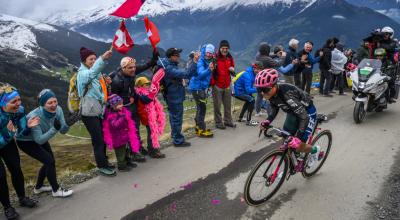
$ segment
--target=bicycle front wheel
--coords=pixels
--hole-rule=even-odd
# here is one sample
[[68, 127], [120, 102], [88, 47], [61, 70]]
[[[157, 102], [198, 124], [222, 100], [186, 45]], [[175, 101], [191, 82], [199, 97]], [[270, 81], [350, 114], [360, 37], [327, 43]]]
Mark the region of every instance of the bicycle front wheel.
[[[320, 132], [315, 138], [312, 143], [313, 146], [316, 145], [320, 146], [321, 150], [324, 154], [323, 158], [316, 162], [316, 163], [313, 167], [308, 166], [308, 160], [306, 160], [306, 163], [304, 169], [302, 173], [303, 177], [307, 178], [311, 177], [317, 173], [323, 165], [325, 162], [329, 154], [331, 148], [332, 142], [332, 134], [329, 130], [325, 130], [321, 132]], [[308, 154], [306, 158], [308, 158], [309, 154]]]
[[289, 165], [288, 159], [283, 151], [275, 151], [260, 159], [256, 166], [252, 170], [247, 178], [244, 190], [244, 197], [247, 204], [252, 206], [256, 206], [260, 205], [264, 203], [272, 197], [279, 189], [283, 183], [287, 174]]

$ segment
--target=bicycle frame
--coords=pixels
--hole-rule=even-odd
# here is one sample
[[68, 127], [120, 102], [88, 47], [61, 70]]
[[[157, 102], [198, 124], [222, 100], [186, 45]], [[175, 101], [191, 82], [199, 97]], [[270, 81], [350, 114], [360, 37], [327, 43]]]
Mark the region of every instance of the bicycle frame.
[[[280, 146], [280, 150], [284, 151], [283, 152], [283, 156], [280, 160], [277, 167], [276, 167], [270, 180], [271, 183], [273, 183], [278, 175], [279, 170], [285, 157], [288, 157], [290, 170], [289, 174], [292, 174], [294, 169], [297, 172], [301, 172], [302, 168], [303, 167], [298, 167], [299, 164], [297, 164], [298, 161], [296, 157], [292, 154], [293, 150], [289, 146], [289, 142], [290, 134], [286, 132], [286, 133], [278, 129], [275, 129], [281, 132], [281, 134], [285, 140], [284, 139], [284, 143]], [[322, 129], [318, 127], [320, 122], [318, 121], [317, 121], [314, 128], [312, 133], [307, 141], [308, 144], [311, 144], [313, 142], [315, 133], [317, 130], [318, 132]], [[264, 178], [268, 179], [267, 173], [270, 168], [275, 161], [276, 160], [276, 156], [275, 155], [265, 171], [263, 175]], [[303, 164], [300, 165], [303, 166]]]

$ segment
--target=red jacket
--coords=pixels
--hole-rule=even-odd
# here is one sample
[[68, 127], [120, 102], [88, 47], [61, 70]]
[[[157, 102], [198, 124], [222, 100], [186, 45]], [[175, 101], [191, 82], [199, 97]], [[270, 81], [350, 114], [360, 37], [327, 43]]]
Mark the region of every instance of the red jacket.
[[217, 54], [217, 68], [211, 79], [211, 85], [213, 86], [215, 85], [220, 88], [225, 89], [230, 87], [231, 79], [229, 68], [235, 66], [233, 57], [229, 54], [225, 57], [219, 54], [219, 51]]

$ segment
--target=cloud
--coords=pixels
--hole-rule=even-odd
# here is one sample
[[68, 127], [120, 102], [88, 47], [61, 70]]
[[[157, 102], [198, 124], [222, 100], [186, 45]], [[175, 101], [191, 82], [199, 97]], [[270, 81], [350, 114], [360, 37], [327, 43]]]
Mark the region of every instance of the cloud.
[[110, 4], [110, 1], [116, 1], [114, 0], [32, 0], [0, 0], [0, 13], [8, 14], [13, 15], [18, 17], [22, 17], [32, 19], [40, 19], [45, 18], [53, 14], [62, 10], [77, 10], [88, 9], [94, 7], [100, 6], [106, 4]]

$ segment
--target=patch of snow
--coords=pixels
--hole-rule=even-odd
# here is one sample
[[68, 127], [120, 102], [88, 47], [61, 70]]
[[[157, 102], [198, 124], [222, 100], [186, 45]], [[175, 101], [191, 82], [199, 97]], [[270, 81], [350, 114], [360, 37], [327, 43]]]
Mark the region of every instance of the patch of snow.
[[43, 31], [48, 31], [55, 32], [58, 30], [53, 27], [47, 24], [26, 19], [24, 19], [16, 17], [3, 14], [0, 14], [0, 21], [9, 21], [13, 22], [27, 26], [29, 26], [35, 29]]
[[85, 33], [79, 33], [86, 37], [91, 39], [94, 40], [107, 43], [110, 43], [114, 40], [112, 39], [107, 39], [101, 38], [97, 38]]
[[333, 15], [332, 18], [337, 19], [345, 19], [347, 18], [342, 15]]
[[[139, 16], [153, 16], [162, 15], [172, 11], [177, 11], [188, 10], [192, 12], [200, 10], [214, 10], [223, 8], [224, 9], [240, 5], [249, 6], [253, 5], [268, 6], [278, 3], [281, 3], [289, 7], [296, 2], [301, 2], [308, 6], [312, 5], [317, 0], [146, 0], [139, 12]], [[42, 20], [48, 23], [59, 25], [72, 26], [81, 25], [98, 21], [112, 21], [120, 18], [108, 15], [114, 11], [126, 0], [119, 0], [117, 1], [113, 1], [106, 5], [99, 5], [95, 7], [79, 11], [70, 11], [64, 10], [56, 13]], [[136, 20], [138, 18], [136, 17], [130, 19]]]
[[34, 52], [32, 49], [37, 47], [36, 37], [30, 29], [26, 26], [13, 22], [9, 22], [5, 23], [0, 21], [0, 49], [7, 49], [7, 48], [20, 51], [24, 53], [25, 55], [30, 56], [34, 56]]

